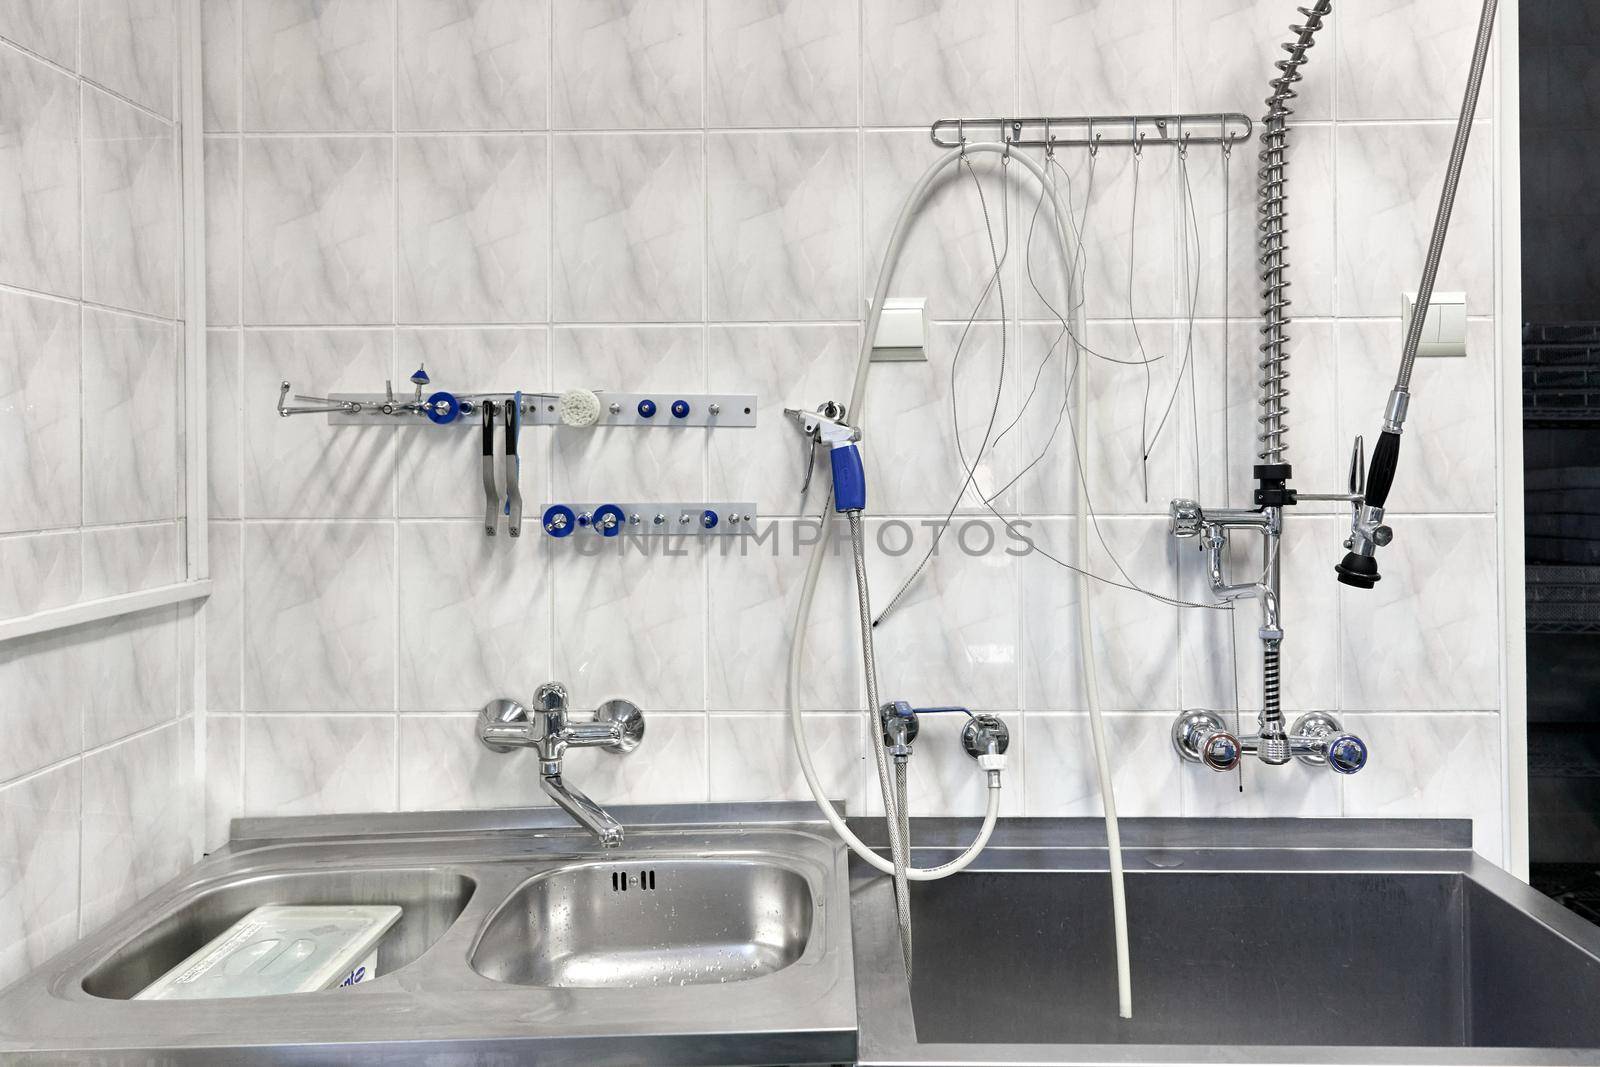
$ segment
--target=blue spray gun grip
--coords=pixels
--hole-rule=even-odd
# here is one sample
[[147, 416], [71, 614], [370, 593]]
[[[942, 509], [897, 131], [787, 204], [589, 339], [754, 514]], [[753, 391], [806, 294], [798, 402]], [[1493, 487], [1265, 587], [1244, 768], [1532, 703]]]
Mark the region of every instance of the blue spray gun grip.
[[866, 489], [864, 467], [859, 447], [853, 441], [832, 444], [830, 455], [836, 511], [840, 513], [864, 511], [866, 506]]

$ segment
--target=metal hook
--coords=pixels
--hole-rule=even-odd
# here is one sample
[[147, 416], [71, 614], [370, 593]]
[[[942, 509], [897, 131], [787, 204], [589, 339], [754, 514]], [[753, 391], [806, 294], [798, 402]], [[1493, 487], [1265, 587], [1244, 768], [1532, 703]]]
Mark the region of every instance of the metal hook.
[[968, 142], [964, 130], [964, 119], [958, 119], [957, 122], [958, 135], [960, 143], [960, 155], [964, 158], [966, 154], [966, 150]]
[[1095, 134], [1093, 141], [1089, 148], [1089, 153], [1091, 157], [1097, 156], [1100, 149], [1100, 144], [1103, 134]]
[[1142, 157], [1142, 152], [1147, 135], [1140, 132], [1137, 137], [1132, 149], [1135, 159]]
[[1190, 141], [1192, 134], [1185, 132], [1182, 136], [1179, 147], [1179, 154], [1180, 160], [1186, 160]]

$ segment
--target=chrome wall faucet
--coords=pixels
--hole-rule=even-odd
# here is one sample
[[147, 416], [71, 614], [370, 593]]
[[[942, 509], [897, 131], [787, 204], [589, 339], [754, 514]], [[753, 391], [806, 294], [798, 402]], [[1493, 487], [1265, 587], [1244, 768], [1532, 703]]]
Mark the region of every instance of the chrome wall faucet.
[[566, 688], [559, 682], [549, 682], [537, 688], [531, 709], [512, 699], [496, 699], [483, 707], [476, 723], [479, 740], [492, 751], [505, 754], [520, 748], [536, 748], [540, 762], [541, 789], [596, 838], [604, 848], [622, 845], [624, 829], [613, 817], [582, 792], [565, 783], [562, 772], [565, 753], [569, 747], [599, 747], [619, 756], [634, 751], [643, 739], [645, 727], [643, 712], [629, 700], [613, 699], [603, 702], [588, 721], [572, 722]]

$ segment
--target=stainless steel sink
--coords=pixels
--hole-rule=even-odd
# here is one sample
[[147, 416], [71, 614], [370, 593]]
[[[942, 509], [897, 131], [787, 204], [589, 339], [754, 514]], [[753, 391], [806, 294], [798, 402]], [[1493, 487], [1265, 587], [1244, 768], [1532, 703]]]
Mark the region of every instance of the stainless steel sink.
[[[808, 804], [616, 808], [629, 833], [624, 847], [604, 851], [557, 809], [239, 821], [230, 846], [0, 995], [0, 1063], [369, 1063], [613, 1065], [837, 1064], [855, 1060], [855, 1019], [844, 854]], [[379, 947], [378, 977], [348, 989], [272, 997], [177, 1001], [133, 1001], [134, 994], [258, 904], [398, 903], [403, 916]]]
[[[878, 878], [856, 871], [854, 909], [862, 1064], [1300, 1063], [1531, 1064], [1600, 1063], [1600, 930], [1592, 927], [1472, 853], [1468, 824], [1268, 820], [1192, 821], [1135, 820], [1124, 822], [1135, 1017], [1117, 1017], [1109, 887], [1099, 822], [1043, 820], [1003, 826], [980, 861], [956, 878], [913, 885], [914, 980], [898, 967], [892, 899]], [[916, 829], [924, 847], [963, 841], [961, 828], [941, 823]], [[921, 865], [939, 860], [943, 849], [921, 849]]]
[[610, 862], [576, 865], [537, 875], [520, 887], [490, 918], [473, 948], [470, 963], [477, 972], [496, 981], [525, 985], [576, 988], [638, 988], [740, 982], [772, 974], [800, 960], [810, 942], [816, 905], [803, 872], [769, 860], [738, 858], [687, 858], [633, 866]]
[[129, 999], [258, 906], [277, 903], [312, 904], [385, 904], [402, 906], [401, 918], [379, 945], [378, 974], [389, 974], [410, 964], [443, 935], [463, 912], [476, 887], [472, 879], [456, 871], [427, 868], [387, 869], [351, 869], [268, 874], [225, 881], [211, 888], [202, 888], [128, 940], [84, 977], [83, 990], [99, 998]]

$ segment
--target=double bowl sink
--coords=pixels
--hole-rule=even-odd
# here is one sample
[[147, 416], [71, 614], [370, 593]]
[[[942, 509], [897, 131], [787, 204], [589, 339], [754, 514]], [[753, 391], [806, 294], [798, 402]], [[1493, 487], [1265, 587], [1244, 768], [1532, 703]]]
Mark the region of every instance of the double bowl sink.
[[[798, 806], [767, 806], [707, 820], [706, 809], [634, 811], [623, 848], [603, 851], [558, 813], [539, 811], [243, 822], [230, 845], [109, 928], [58, 958], [0, 998], [0, 1052], [74, 1063], [105, 1054], [172, 1062], [514, 1062], [611, 1064], [730, 1063], [836, 1063], [854, 1059], [855, 1024], [844, 863], [837, 844], [800, 820]], [[136, 994], [253, 909], [266, 904], [398, 904], [402, 916], [379, 945], [376, 978], [343, 990], [273, 997], [175, 1001], [134, 1000]]]

